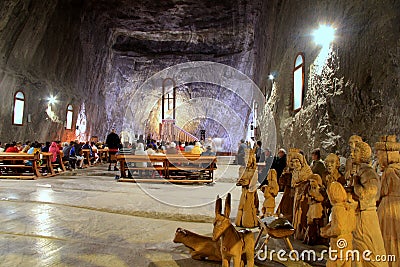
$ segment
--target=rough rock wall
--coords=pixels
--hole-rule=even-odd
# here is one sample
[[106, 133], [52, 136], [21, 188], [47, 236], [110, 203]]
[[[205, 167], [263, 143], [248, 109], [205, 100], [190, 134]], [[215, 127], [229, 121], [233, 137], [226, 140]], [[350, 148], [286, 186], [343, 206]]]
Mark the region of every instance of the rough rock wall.
[[[82, 91], [82, 77], [80, 71], [82, 56], [82, 51], [79, 40], [80, 22], [80, 1], [53, 1], [5, 0], [0, 2], [0, 106], [0, 118], [2, 122], [0, 130], [0, 140], [4, 142], [26, 139], [44, 141], [50, 139], [59, 139], [63, 136], [74, 135], [72, 131], [64, 131], [67, 105], [72, 104], [78, 110]], [[12, 126], [12, 118], [13, 100], [15, 92], [19, 90], [23, 91], [26, 99], [23, 126]], [[52, 108], [54, 114], [46, 114], [48, 103], [47, 98], [51, 95], [56, 96], [58, 101]], [[31, 123], [27, 122], [28, 113], [31, 117]]]
[[[98, 52], [92, 56], [97, 57], [100, 62], [101, 79], [93, 80], [89, 87], [104, 93], [106, 117], [99, 120], [94, 120], [92, 125], [102, 137], [114, 126], [119, 132], [123, 124], [124, 115], [132, 98], [135, 99], [135, 93], [145, 80], [163, 69], [183, 62], [203, 60], [223, 63], [238, 69], [250, 76], [253, 72], [254, 52], [253, 48], [254, 32], [254, 22], [257, 18], [257, 12], [260, 1], [249, 2], [240, 0], [234, 1], [188, 1], [115, 1], [114, 5], [107, 1], [94, 1], [87, 6], [83, 23], [85, 28], [98, 32], [88, 38]], [[135, 134], [143, 134], [146, 127], [139, 122], [132, 122]], [[99, 32], [93, 29], [107, 29]], [[150, 114], [149, 117], [156, 118]]]
[[[345, 155], [347, 148], [347, 139], [353, 134], [361, 135], [371, 145], [383, 134], [400, 134], [399, 86], [400, 70], [399, 64], [400, 56], [400, 2], [395, 0], [373, 1], [351, 1], [345, 0], [313, 1], [277, 0], [263, 3], [262, 14], [258, 23], [255, 43], [260, 53], [256, 60], [255, 78], [261, 88], [265, 89], [269, 99], [269, 103], [275, 115], [278, 134], [278, 146], [303, 148], [308, 155], [314, 147], [321, 147], [324, 153], [339, 151]], [[305, 91], [303, 108], [298, 112], [292, 112], [293, 69], [295, 57], [299, 51], [305, 54]], [[336, 36], [326, 61], [321, 63], [316, 60], [322, 48], [314, 44], [311, 34], [321, 23], [332, 24], [336, 29]], [[270, 72], [277, 74], [273, 86], [267, 78]]]

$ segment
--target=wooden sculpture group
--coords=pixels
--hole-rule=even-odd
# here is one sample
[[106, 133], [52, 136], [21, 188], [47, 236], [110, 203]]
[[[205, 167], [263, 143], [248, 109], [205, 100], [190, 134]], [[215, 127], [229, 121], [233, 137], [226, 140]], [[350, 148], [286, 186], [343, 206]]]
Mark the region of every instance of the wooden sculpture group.
[[[347, 160], [345, 174], [339, 172], [340, 163], [337, 155], [331, 153], [326, 157], [325, 164], [327, 173], [323, 180], [319, 175], [313, 173], [304, 156], [299, 149], [290, 149], [287, 158], [287, 166], [280, 178], [280, 184], [285, 189], [279, 206], [276, 212], [290, 220], [295, 230], [294, 238], [309, 244], [325, 243], [326, 238], [330, 239], [329, 244], [332, 250], [342, 251], [334, 260], [329, 258], [326, 266], [399, 266], [394, 262], [386, 262], [377, 260], [382, 256], [393, 255], [400, 261], [400, 146], [395, 135], [391, 136], [382, 136], [375, 146], [377, 161], [382, 172], [381, 178], [372, 166], [371, 162], [372, 152], [371, 147], [358, 136], [350, 137], [349, 144], [351, 155]], [[224, 215], [222, 212], [222, 198], [217, 199], [213, 233], [213, 237], [203, 237], [186, 230], [178, 228], [174, 242], [181, 242], [193, 249], [192, 257], [196, 259], [208, 259], [222, 262], [222, 266], [228, 266], [231, 259], [237, 267], [246, 262], [248, 266], [254, 266], [254, 235], [250, 232], [238, 232], [230, 222], [231, 198], [229, 193], [226, 198]], [[257, 173], [253, 150], [247, 150], [247, 167], [240, 167], [238, 186], [243, 186], [236, 221], [236, 226], [248, 228], [258, 227], [258, 217], [267, 217], [274, 214], [275, 198], [279, 189], [275, 170], [270, 170], [267, 177], [268, 184], [260, 188], [264, 194], [264, 201], [261, 215], [258, 214], [258, 200], [256, 187]], [[356, 261], [346, 252], [353, 249], [359, 251], [362, 256], [364, 251], [369, 251], [368, 255], [369, 261], [362, 257]]]

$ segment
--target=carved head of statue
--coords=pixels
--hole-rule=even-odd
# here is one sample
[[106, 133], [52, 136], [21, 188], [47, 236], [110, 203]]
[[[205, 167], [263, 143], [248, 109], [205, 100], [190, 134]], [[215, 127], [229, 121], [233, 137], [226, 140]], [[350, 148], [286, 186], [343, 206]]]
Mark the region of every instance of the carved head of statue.
[[332, 153], [328, 155], [325, 160], [325, 165], [327, 170], [329, 174], [337, 173], [340, 166], [340, 160], [338, 156]]
[[396, 135], [384, 135], [386, 136], [381, 136], [379, 142], [375, 143], [375, 148], [377, 156], [380, 166], [384, 168], [388, 166], [390, 164], [400, 162], [400, 143], [398, 143], [396, 139]]
[[327, 194], [328, 192], [328, 197], [332, 205], [338, 204], [339, 203], [343, 203], [347, 201], [347, 194], [343, 186], [338, 182], [332, 182], [328, 188]]
[[349, 144], [348, 142], [351, 151], [355, 149], [355, 147], [356, 143], [361, 142], [362, 142], [362, 138], [360, 136], [356, 135], [352, 135], [349, 139]]
[[294, 170], [299, 171], [300, 171], [305, 164], [305, 160], [303, 155], [298, 152], [294, 152], [292, 153], [291, 154], [291, 163], [293, 167]]
[[366, 143], [361, 141], [361, 142], [356, 143], [355, 148], [351, 153], [351, 157], [353, 161], [353, 163], [359, 164], [362, 163], [370, 163], [371, 157], [372, 152], [370, 146]]
[[247, 161], [246, 167], [249, 168], [256, 168], [256, 157], [255, 155], [257, 148], [255, 147], [251, 149], [246, 149], [245, 152], [245, 156], [248, 160]]
[[316, 174], [312, 174], [308, 179], [310, 183], [311, 188], [314, 189], [315, 189], [322, 186], [322, 177], [321, 179], [320, 175]]
[[293, 161], [292, 163], [292, 158], [296, 155], [300, 153], [300, 149], [296, 148], [291, 148], [290, 147], [289, 152], [287, 156], [287, 165], [289, 168], [289, 169], [293, 170], [294, 168]]

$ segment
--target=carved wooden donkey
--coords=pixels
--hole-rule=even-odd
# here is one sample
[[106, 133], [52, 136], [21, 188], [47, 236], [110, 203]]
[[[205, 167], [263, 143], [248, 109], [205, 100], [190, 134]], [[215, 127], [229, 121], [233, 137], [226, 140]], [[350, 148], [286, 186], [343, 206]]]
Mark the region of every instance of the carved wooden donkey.
[[218, 198], [216, 202], [215, 212], [215, 216], [213, 234], [213, 240], [217, 240], [221, 237], [221, 244], [222, 266], [226, 267], [230, 266], [230, 260], [233, 259], [234, 267], [239, 267], [244, 265], [242, 259], [243, 253], [247, 261], [247, 266], [252, 267], [254, 266], [254, 245], [255, 241], [252, 232], [247, 231], [243, 232], [238, 232], [235, 228], [231, 223], [229, 217], [231, 209], [231, 195], [229, 192], [225, 201], [225, 209], [224, 214], [221, 214], [222, 210], [222, 199]]
[[183, 243], [187, 247], [193, 250], [191, 253], [192, 258], [198, 260], [204, 260], [217, 261], [221, 262], [222, 258], [221, 255], [220, 240], [213, 241], [211, 237], [204, 236], [197, 234], [185, 229], [179, 228], [176, 231], [175, 237], [173, 241], [175, 243]]

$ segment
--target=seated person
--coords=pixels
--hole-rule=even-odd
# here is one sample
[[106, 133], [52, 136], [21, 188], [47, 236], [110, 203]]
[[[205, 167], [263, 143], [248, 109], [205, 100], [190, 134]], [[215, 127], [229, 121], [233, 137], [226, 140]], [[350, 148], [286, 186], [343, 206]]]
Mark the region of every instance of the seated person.
[[[201, 155], [202, 156], [216, 156], [216, 153], [212, 151], [212, 147], [213, 146], [209, 145], [206, 147], [206, 151], [202, 152]], [[202, 168], [208, 168], [210, 164], [211, 163], [203, 163], [201, 164]], [[215, 162], [213, 168], [216, 168], [216, 165]]]
[[176, 147], [176, 143], [175, 142], [171, 142], [169, 145], [168, 147], [167, 145], [166, 154], [178, 154], [178, 151]]
[[73, 168], [75, 168], [75, 164], [78, 165], [77, 169], [81, 169], [83, 168], [84, 158], [81, 153], [82, 153], [82, 150], [80, 145], [75, 142], [73, 142], [73, 146], [71, 147], [69, 156], [71, 161], [69, 162], [73, 163]]
[[201, 155], [201, 154], [203, 151], [202, 147], [201, 149], [201, 144], [200, 142], [196, 142], [194, 147], [193, 148], [190, 152], [192, 154], [196, 154]]
[[14, 143], [8, 147], [5, 151], [5, 152], [10, 153], [19, 153], [22, 149], [22, 143], [20, 142], [16, 142], [18, 143]]

